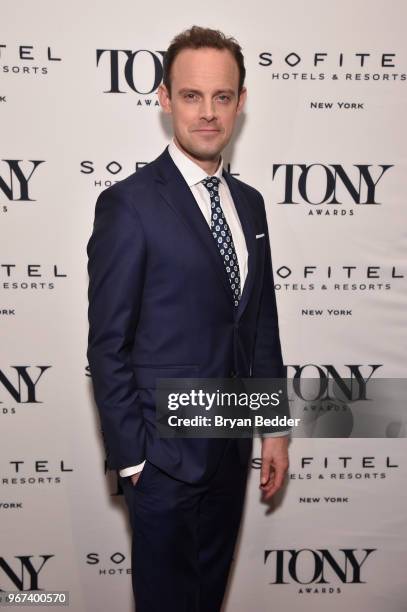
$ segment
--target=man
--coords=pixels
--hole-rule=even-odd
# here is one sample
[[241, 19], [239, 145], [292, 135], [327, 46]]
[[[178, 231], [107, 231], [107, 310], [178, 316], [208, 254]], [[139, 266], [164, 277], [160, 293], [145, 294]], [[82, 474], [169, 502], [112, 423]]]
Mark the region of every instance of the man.
[[[88, 244], [89, 266], [89, 362], [106, 445], [108, 468], [119, 470], [133, 530], [132, 569], [137, 612], [218, 612], [221, 607], [241, 517], [252, 439], [163, 439], [156, 432], [154, 391], [157, 378], [282, 377], [283, 371], [265, 208], [261, 193], [225, 172], [220, 154], [231, 138], [236, 118], [242, 111], [246, 98], [244, 61], [239, 44], [215, 30], [194, 27], [173, 39], [164, 59], [164, 80], [158, 91], [161, 108], [172, 117], [174, 137], [168, 148], [153, 162], [103, 192], [97, 200], [93, 232]], [[261, 490], [266, 501], [281, 487], [288, 465], [286, 431], [262, 439]]]

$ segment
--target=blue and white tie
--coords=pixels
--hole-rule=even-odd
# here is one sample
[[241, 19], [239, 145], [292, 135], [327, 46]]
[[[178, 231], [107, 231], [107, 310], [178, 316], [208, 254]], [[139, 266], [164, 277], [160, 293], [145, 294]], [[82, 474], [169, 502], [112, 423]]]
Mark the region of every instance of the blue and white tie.
[[219, 187], [220, 179], [215, 176], [204, 178], [202, 181], [209, 193], [211, 205], [211, 223], [210, 228], [224, 262], [225, 267], [229, 280], [233, 296], [235, 308], [239, 305], [239, 301], [241, 293], [241, 286], [239, 266], [235, 249], [231, 232], [223, 212], [221, 205], [219, 193]]

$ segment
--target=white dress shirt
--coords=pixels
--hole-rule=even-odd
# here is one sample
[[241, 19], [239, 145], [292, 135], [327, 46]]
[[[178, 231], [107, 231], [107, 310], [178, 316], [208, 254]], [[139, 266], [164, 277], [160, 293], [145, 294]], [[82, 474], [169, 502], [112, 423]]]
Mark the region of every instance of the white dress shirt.
[[[232, 236], [239, 267], [241, 287], [242, 292], [247, 275], [248, 265], [248, 253], [245, 239], [241, 224], [228, 186], [226, 181], [222, 174], [223, 168], [223, 161], [221, 157], [218, 169], [210, 176], [215, 176], [220, 180], [219, 189], [220, 200], [223, 212], [230, 229]], [[211, 205], [209, 192], [201, 181], [209, 176], [202, 168], [183, 153], [178, 147], [173, 139], [169, 145], [168, 151], [172, 159], [179, 170], [190, 189], [209, 227], [211, 222]], [[125, 477], [141, 471], [144, 467], [145, 461], [135, 466], [128, 467], [120, 470], [120, 476]], [[262, 434], [268, 437], [285, 435], [289, 432], [277, 432], [277, 433]]]

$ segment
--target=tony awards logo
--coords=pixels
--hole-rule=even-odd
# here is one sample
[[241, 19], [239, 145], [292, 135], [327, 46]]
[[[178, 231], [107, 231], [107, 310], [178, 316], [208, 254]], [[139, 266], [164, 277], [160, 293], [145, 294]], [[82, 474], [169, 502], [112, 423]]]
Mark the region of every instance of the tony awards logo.
[[294, 207], [302, 204], [309, 205], [308, 215], [331, 215], [335, 216], [348, 214], [354, 215], [354, 205], [363, 210], [368, 206], [383, 204], [378, 193], [378, 187], [385, 174], [394, 165], [390, 164], [377, 165], [376, 167], [372, 164], [355, 164], [347, 169], [341, 164], [304, 163], [273, 164], [273, 178], [280, 190], [280, 194], [277, 204]]
[[124, 49], [96, 49], [96, 63], [97, 67], [101, 66], [108, 75], [108, 81], [107, 88], [102, 91], [105, 93], [112, 93], [121, 94], [133, 92], [141, 96], [138, 101], [137, 105], [150, 106], [159, 106], [158, 99], [149, 96], [155, 93], [163, 78], [163, 63], [164, 51], [153, 51], [145, 49], [134, 50]]
[[[32, 160], [24, 161], [20, 159], [4, 159], [0, 161], [0, 204], [16, 201], [23, 202], [31, 202], [36, 201], [32, 191], [32, 186], [33, 178], [36, 173], [39, 166], [44, 163], [44, 160]], [[7, 211], [7, 206], [2, 208]]]

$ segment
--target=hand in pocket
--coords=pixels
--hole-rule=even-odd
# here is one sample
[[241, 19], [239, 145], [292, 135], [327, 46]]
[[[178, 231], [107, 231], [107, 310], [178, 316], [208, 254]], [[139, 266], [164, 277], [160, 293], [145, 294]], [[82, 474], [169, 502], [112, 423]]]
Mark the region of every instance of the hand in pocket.
[[133, 486], [135, 486], [137, 483], [141, 475], [142, 471], [141, 469], [141, 471], [131, 475], [130, 478]]

